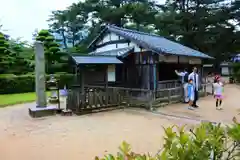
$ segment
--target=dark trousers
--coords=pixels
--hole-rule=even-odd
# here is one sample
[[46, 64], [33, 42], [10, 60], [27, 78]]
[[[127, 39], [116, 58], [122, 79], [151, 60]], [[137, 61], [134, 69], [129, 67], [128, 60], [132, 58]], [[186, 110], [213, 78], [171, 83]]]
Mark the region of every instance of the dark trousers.
[[195, 95], [194, 96], [193, 107], [197, 107], [196, 103], [198, 99], [198, 92], [195, 88], [194, 93]]

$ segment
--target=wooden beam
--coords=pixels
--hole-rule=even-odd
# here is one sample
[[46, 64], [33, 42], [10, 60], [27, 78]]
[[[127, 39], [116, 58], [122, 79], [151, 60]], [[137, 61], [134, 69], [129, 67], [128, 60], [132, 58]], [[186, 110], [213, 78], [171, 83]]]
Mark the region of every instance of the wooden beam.
[[114, 44], [118, 44], [127, 43], [130, 41], [125, 39], [121, 39], [119, 40], [114, 40], [103, 43], [104, 44], [97, 45], [94, 47], [99, 48], [107, 45]]

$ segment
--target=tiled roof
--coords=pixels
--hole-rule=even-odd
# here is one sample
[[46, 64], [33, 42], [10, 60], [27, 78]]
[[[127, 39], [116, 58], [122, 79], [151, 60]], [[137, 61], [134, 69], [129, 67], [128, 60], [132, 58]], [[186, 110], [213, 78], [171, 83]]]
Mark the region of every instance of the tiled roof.
[[110, 31], [118, 35], [130, 40], [144, 48], [149, 49], [158, 53], [175, 55], [180, 56], [188, 56], [204, 58], [213, 58], [201, 52], [190, 48], [180, 44], [172, 41], [160, 36], [152, 34], [150, 34], [133, 30], [122, 28], [116, 26], [110, 25], [108, 25], [107, 28]]
[[89, 55], [96, 55], [101, 56], [99, 55], [104, 56], [112, 56], [123, 57], [123, 58], [129, 54], [130, 52], [134, 50], [134, 47], [127, 47], [125, 48], [120, 48], [107, 51], [97, 52], [96, 51], [94, 52], [89, 53]]
[[233, 57], [231, 59], [232, 62], [240, 62], [240, 54], [238, 54]]
[[116, 57], [110, 56], [72, 56], [72, 58], [75, 62], [77, 64], [121, 64], [122, 62], [118, 59]]

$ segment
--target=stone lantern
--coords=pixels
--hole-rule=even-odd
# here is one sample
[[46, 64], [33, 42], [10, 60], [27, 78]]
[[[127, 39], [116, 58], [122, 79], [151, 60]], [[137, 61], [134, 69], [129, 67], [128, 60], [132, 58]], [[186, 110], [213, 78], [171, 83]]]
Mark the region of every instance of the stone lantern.
[[49, 91], [50, 89], [51, 94], [48, 100], [50, 102], [48, 103], [52, 103], [54, 104], [59, 103], [59, 96], [58, 87], [58, 83], [56, 79], [53, 75], [50, 75], [50, 78], [48, 82], [47, 80], [47, 84]]

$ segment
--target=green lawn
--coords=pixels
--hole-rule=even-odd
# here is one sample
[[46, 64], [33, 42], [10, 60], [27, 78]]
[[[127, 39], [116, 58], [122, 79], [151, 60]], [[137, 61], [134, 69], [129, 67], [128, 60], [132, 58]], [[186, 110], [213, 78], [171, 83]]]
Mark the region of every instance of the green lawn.
[[[0, 95], [0, 107], [5, 107], [11, 105], [24, 103], [29, 102], [34, 102], [36, 100], [36, 96], [35, 92], [30, 92], [32, 93], [27, 93], [11, 94], [6, 94]], [[49, 92], [46, 94], [49, 95]]]

